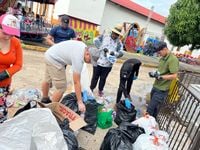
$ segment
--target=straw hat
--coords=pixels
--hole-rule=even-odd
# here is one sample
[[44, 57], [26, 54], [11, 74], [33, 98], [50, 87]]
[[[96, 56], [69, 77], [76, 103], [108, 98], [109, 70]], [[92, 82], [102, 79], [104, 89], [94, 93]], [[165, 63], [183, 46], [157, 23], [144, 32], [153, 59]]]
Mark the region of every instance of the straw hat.
[[122, 32], [121, 34], [122, 28], [122, 26], [120, 25], [118, 25], [114, 27], [111, 31], [121, 36], [123, 36]]

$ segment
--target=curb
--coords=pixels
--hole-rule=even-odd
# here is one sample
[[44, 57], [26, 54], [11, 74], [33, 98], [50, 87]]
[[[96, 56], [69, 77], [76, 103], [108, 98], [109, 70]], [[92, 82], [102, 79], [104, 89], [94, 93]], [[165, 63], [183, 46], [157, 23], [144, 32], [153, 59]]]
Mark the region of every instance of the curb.
[[[25, 44], [22, 44], [22, 48], [27, 50], [31, 50], [35, 51], [44, 52], [48, 49], [47, 47], [37, 46]], [[157, 68], [157, 65], [156, 64], [152, 64], [142, 63], [142, 66], [146, 67]], [[122, 63], [120, 64], [124, 63], [125, 60], [123, 59], [118, 59], [116, 63]]]
[[[153, 68], [157, 68], [159, 66], [155, 64], [148, 64], [150, 63], [146, 64], [148, 63], [142, 63], [142, 66], [147, 67]], [[120, 63], [120, 64], [124, 63], [125, 60], [121, 59], [118, 59], [116, 63]]]
[[38, 51], [40, 52], [44, 52], [49, 48], [44, 47], [31, 45], [23, 44], [22, 43], [22, 48], [28, 50]]

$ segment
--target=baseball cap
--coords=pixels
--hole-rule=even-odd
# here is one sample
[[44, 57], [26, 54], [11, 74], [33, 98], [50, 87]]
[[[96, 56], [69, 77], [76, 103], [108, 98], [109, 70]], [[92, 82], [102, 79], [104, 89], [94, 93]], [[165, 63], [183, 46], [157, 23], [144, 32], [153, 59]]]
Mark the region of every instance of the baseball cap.
[[1, 15], [0, 18], [0, 24], [2, 28], [3, 32], [9, 35], [14, 35], [19, 37], [20, 35], [20, 21], [14, 16], [10, 14], [3, 14], [5, 15]]
[[63, 15], [62, 17], [61, 15], [61, 22], [68, 24], [69, 22], [69, 17], [67, 15]]
[[160, 51], [164, 48], [167, 48], [167, 46], [166, 42], [160, 41], [155, 45], [155, 52], [159, 52]]

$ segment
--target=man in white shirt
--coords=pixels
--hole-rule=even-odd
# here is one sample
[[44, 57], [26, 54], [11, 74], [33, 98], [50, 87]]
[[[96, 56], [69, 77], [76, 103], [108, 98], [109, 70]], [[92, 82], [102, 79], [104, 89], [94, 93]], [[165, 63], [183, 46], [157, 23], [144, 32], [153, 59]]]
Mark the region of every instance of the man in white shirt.
[[[70, 65], [72, 65], [74, 86], [77, 99], [78, 106], [80, 111], [84, 112], [85, 110], [85, 106], [82, 101], [80, 77], [84, 62], [89, 63], [93, 60], [91, 60], [90, 49], [83, 42], [79, 41], [72, 40], [68, 40], [54, 45], [47, 50], [45, 54], [46, 69], [45, 72], [45, 80], [42, 84], [42, 89], [43, 95], [42, 102], [45, 103], [50, 103], [51, 101], [56, 102], [60, 101], [61, 98], [66, 89], [66, 83], [65, 66]], [[51, 85], [55, 87], [56, 90], [54, 91], [52, 95], [51, 100], [49, 98], [49, 89]]]

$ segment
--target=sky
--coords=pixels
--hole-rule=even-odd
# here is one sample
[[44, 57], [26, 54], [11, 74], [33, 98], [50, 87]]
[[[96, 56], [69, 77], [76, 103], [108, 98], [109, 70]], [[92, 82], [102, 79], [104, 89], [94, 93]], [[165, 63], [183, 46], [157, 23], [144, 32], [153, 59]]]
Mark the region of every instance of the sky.
[[138, 4], [142, 5], [142, 6], [150, 9], [153, 5], [154, 7], [154, 11], [160, 14], [161, 15], [165, 16], [167, 17], [169, 13], [170, 6], [176, 2], [178, 0], [131, 0]]

